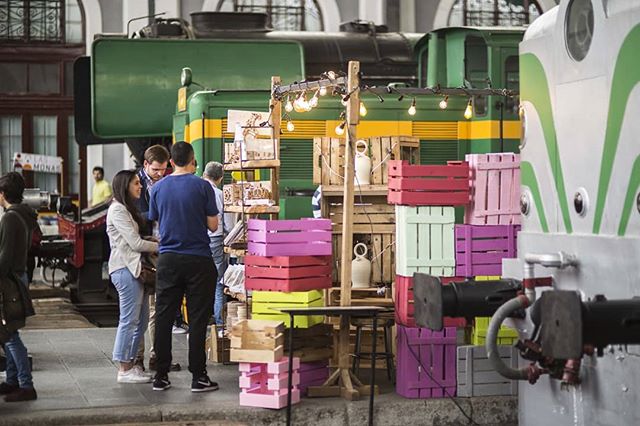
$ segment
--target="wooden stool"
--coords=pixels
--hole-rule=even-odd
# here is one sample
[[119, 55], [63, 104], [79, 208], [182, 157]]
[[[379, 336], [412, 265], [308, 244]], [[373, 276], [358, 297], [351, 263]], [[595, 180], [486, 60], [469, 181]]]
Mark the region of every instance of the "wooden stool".
[[[390, 381], [395, 381], [394, 362], [391, 342], [392, 330], [391, 330], [395, 323], [393, 317], [390, 318], [384, 315], [380, 315], [377, 326], [379, 332], [382, 327], [384, 342], [384, 351], [379, 351], [376, 347], [376, 359], [386, 359], [387, 369], [387, 376]], [[356, 339], [352, 367], [354, 374], [358, 374], [361, 359], [372, 359], [372, 352], [362, 352], [361, 347], [363, 329], [372, 329], [372, 320], [368, 318], [365, 319], [353, 318], [350, 323], [356, 327]]]

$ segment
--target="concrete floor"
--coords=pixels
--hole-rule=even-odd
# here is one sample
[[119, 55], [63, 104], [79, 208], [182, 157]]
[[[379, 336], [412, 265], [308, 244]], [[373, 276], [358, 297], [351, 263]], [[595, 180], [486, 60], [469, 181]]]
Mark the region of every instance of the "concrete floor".
[[[220, 384], [220, 391], [202, 394], [191, 394], [190, 389], [191, 374], [187, 371], [186, 335], [174, 335], [174, 360], [183, 365], [183, 371], [171, 374], [172, 388], [164, 392], [153, 392], [150, 384], [124, 385], [116, 383], [116, 368], [110, 359], [116, 330], [112, 328], [88, 328], [59, 330], [30, 330], [22, 332], [23, 339], [34, 359], [34, 381], [39, 397], [37, 401], [11, 404], [0, 402], [0, 425], [50, 425], [129, 424], [215, 425], [257, 424], [266, 425], [284, 424], [285, 410], [272, 410], [238, 406], [238, 366], [213, 364], [208, 366], [209, 376]], [[382, 374], [378, 380], [382, 394], [376, 398], [375, 411], [376, 425], [457, 425], [470, 423], [450, 400], [407, 400], [395, 394]], [[293, 408], [294, 425], [366, 425], [368, 409], [367, 401], [348, 402], [338, 398], [305, 399]], [[458, 398], [460, 405], [478, 424], [517, 425], [517, 399], [509, 397], [487, 397], [483, 398]]]

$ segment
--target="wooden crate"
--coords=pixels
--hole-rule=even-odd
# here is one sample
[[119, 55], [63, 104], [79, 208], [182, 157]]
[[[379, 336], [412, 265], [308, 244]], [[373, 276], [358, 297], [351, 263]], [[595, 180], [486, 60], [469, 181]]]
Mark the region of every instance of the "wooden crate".
[[[288, 387], [288, 358], [286, 356], [281, 360], [276, 362], [260, 363], [253, 363], [243, 362], [239, 364], [239, 386], [241, 390], [239, 397], [241, 406], [247, 406], [276, 409], [282, 408], [287, 405]], [[300, 401], [300, 393], [298, 386], [300, 379], [299, 371], [300, 367], [299, 359], [294, 358], [293, 363], [291, 396], [292, 404]]]
[[217, 331], [223, 329], [214, 325], [210, 326], [210, 334], [206, 342], [207, 360], [216, 363], [226, 363], [230, 362], [230, 339], [227, 337], [218, 337], [218, 333]]
[[[283, 321], [286, 328], [290, 326], [290, 315], [279, 312], [278, 308], [291, 307], [317, 307], [324, 306], [324, 299], [322, 291], [318, 290], [312, 290], [304, 292], [293, 292], [289, 293], [266, 291], [254, 291], [252, 294], [252, 318]], [[324, 322], [324, 316], [319, 315], [317, 316], [294, 316], [294, 327], [307, 328]]]
[[456, 249], [456, 275], [467, 277], [479, 275], [502, 275], [502, 259], [517, 257], [517, 234], [520, 229], [520, 225], [455, 225]]
[[[518, 394], [518, 381], [506, 379], [496, 372], [488, 361], [486, 350], [485, 346], [461, 346], [457, 348], [457, 396], [462, 397], [491, 396], [506, 396], [510, 395], [514, 396]], [[509, 346], [498, 346], [498, 352], [504, 363], [514, 369], [518, 369], [518, 352], [516, 348]]]
[[[395, 323], [408, 327], [416, 327], [414, 313], [413, 278], [396, 275], [395, 292]], [[466, 327], [466, 322], [465, 318], [457, 318], [445, 317], [443, 323], [445, 327]], [[464, 281], [464, 278], [452, 277], [442, 277], [441, 280], [443, 284], [455, 281]]]
[[[387, 189], [386, 185], [373, 189], [355, 189], [353, 212], [353, 233], [388, 234], [393, 234], [395, 231], [395, 213], [394, 206], [388, 204], [386, 195]], [[321, 207], [322, 217], [331, 220], [332, 226], [332, 230], [334, 234], [342, 234], [343, 214], [343, 187], [336, 188], [332, 187], [322, 188]]]
[[422, 272], [437, 276], [454, 276], [456, 263], [454, 245], [454, 233], [455, 213], [453, 207], [420, 207], [396, 206], [396, 274], [404, 276], [411, 276], [416, 272]]
[[284, 352], [284, 323], [281, 321], [271, 321], [251, 319], [242, 321], [234, 325], [231, 329], [230, 345], [231, 347], [230, 356], [230, 360], [234, 362], [257, 362], [259, 363], [279, 361], [283, 356]]
[[471, 204], [465, 211], [465, 224], [480, 225], [509, 225], [521, 223], [520, 206], [520, 155], [511, 153], [498, 153], [494, 154], [466, 154], [466, 160], [470, 165], [471, 188]]
[[[396, 387], [396, 393], [407, 398], [440, 398], [448, 396], [455, 396], [456, 388], [456, 327], [447, 327], [438, 333], [424, 328], [409, 328], [397, 324], [398, 344]], [[425, 371], [422, 366], [429, 370]]]
[[[396, 248], [395, 239], [393, 234], [353, 234], [353, 246], [361, 242], [367, 246], [369, 259], [376, 258], [372, 261], [371, 286], [382, 284], [388, 285], [394, 281], [396, 269]], [[340, 279], [342, 259], [338, 256], [334, 257], [333, 285], [339, 285]], [[342, 235], [337, 234], [333, 236], [333, 249], [335, 253], [340, 253], [342, 244]]]
[[306, 291], [331, 287], [332, 279], [332, 256], [281, 256], [267, 257], [250, 255], [244, 257], [245, 267], [245, 289], [254, 290], [290, 292]]
[[[489, 317], [476, 317], [474, 320], [474, 325], [471, 332], [471, 345], [485, 345], [488, 326], [491, 318]], [[512, 345], [518, 341], [519, 335], [517, 331], [509, 327], [502, 325], [498, 333], [498, 338], [497, 340], [499, 345]]]
[[389, 166], [389, 183], [388, 202], [392, 204], [416, 206], [464, 206], [469, 204], [470, 195], [469, 178], [469, 168], [467, 162], [451, 161], [445, 166], [431, 165], [411, 165], [405, 161], [390, 161]]
[[[406, 136], [382, 136], [365, 139], [368, 144], [372, 166], [371, 185], [382, 185], [387, 183], [388, 177], [387, 168], [390, 160], [406, 160], [412, 164], [418, 164], [420, 160], [420, 140], [414, 137]], [[316, 137], [314, 141], [313, 161], [313, 183], [319, 185], [343, 185], [345, 146], [345, 138]]]
[[331, 221], [324, 219], [280, 220], [270, 220], [248, 219], [248, 250], [250, 254], [260, 256], [331, 256]]
[[[310, 362], [325, 361], [331, 357], [333, 353], [332, 347], [333, 345], [333, 327], [329, 324], [315, 324], [308, 328], [294, 328], [293, 345], [293, 356], [299, 358], [301, 362], [305, 363]], [[291, 328], [285, 329], [285, 354], [288, 355], [289, 347], [289, 335]]]
[[[361, 352], [366, 353], [371, 353], [373, 345], [373, 335], [371, 329], [365, 329], [362, 331], [361, 342]], [[331, 365], [336, 366], [338, 365], [339, 353], [338, 345], [339, 337], [339, 326], [335, 324], [333, 338], [334, 343], [333, 348], [333, 354], [331, 360]], [[356, 326], [351, 326], [349, 338], [349, 354], [355, 354], [356, 332]], [[376, 353], [384, 352], [384, 338], [382, 330], [379, 327], [376, 337]], [[361, 374], [371, 368], [371, 359], [361, 359], [359, 367]], [[386, 370], [387, 368], [386, 359], [379, 356], [376, 357], [376, 370]], [[395, 346], [393, 343], [394, 336], [390, 336], [393, 351], [395, 360]], [[365, 375], [369, 373], [364, 373]]]

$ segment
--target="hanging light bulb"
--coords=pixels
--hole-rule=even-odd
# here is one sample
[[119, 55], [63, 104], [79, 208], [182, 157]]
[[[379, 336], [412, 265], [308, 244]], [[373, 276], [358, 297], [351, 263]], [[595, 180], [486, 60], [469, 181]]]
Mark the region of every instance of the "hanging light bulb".
[[335, 129], [335, 133], [340, 136], [344, 134], [345, 132], [346, 121], [342, 121]]
[[308, 102], [310, 107], [313, 108], [317, 107], [319, 99], [318, 98], [319, 91], [316, 91], [313, 96]]
[[472, 118], [473, 117], [473, 113], [472, 102], [471, 98], [470, 98], [464, 112], [464, 118], [468, 120]]
[[293, 104], [294, 110], [297, 112], [305, 112], [306, 110], [306, 100], [304, 97], [304, 93], [301, 93], [296, 99]]
[[289, 132], [293, 132], [295, 128], [295, 127], [292, 121], [290, 120], [288, 120], [286, 126], [287, 131]]
[[325, 96], [327, 93], [327, 88], [323, 86], [321, 87], [320, 87], [319, 91], [319, 95], [321, 96]]
[[408, 110], [409, 115], [415, 115], [417, 111], [416, 106], [416, 100], [417, 99], [413, 98], [411, 105]]
[[332, 80], [334, 80], [336, 77], [336, 75], [334, 71], [328, 71], [327, 74], [328, 78]]
[[348, 102], [348, 98], [346, 96], [342, 98], [341, 99], [341, 104], [346, 107], [346, 106]]
[[360, 116], [364, 117], [365, 116], [367, 115], [367, 109], [364, 103], [362, 102], [360, 102], [359, 111]]
[[285, 111], [288, 112], [292, 112], [294, 108], [293, 102], [291, 100], [289, 96], [287, 96], [287, 101], [285, 105]]
[[445, 96], [439, 103], [439, 108], [443, 110], [447, 108], [448, 104], [448, 96]]

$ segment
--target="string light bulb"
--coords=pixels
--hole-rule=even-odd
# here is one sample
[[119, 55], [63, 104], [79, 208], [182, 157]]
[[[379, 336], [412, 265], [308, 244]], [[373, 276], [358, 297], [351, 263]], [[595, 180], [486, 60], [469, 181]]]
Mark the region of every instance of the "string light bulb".
[[468, 101], [466, 108], [464, 112], [464, 118], [468, 120], [472, 118], [473, 116], [472, 100], [471, 97]]
[[318, 97], [319, 91], [316, 91], [313, 96], [309, 101], [308, 103], [309, 103], [310, 108], [314, 108], [318, 106], [318, 101], [319, 101]]
[[336, 77], [336, 75], [334, 71], [329, 71], [328, 70], [327, 75], [330, 80], [334, 80]]
[[307, 103], [304, 92], [303, 91], [296, 99], [293, 104], [294, 108], [295, 111], [300, 113], [302, 112], [306, 112], [307, 110]]
[[335, 129], [335, 133], [339, 136], [343, 135], [345, 132], [346, 121], [342, 121]]
[[292, 112], [294, 108], [293, 102], [291, 100], [289, 96], [287, 96], [287, 101], [285, 105], [285, 111], [288, 112]]
[[341, 104], [346, 107], [346, 106], [348, 102], [348, 98], [346, 96], [342, 98], [341, 99]]
[[287, 131], [289, 132], [293, 132], [295, 129], [295, 127], [292, 121], [290, 120], [288, 120], [286, 126]]
[[416, 114], [417, 111], [416, 106], [416, 100], [417, 99], [413, 98], [411, 105], [408, 110], [408, 114], [412, 116]]
[[447, 108], [448, 104], [448, 96], [445, 96], [439, 103], [439, 108], [443, 110]]
[[325, 96], [327, 93], [327, 88], [323, 86], [321, 88], [320, 86], [319, 92], [318, 92], [320, 96]]
[[362, 102], [360, 102], [359, 111], [360, 116], [364, 117], [365, 116], [367, 115], [367, 109], [364, 103]]

